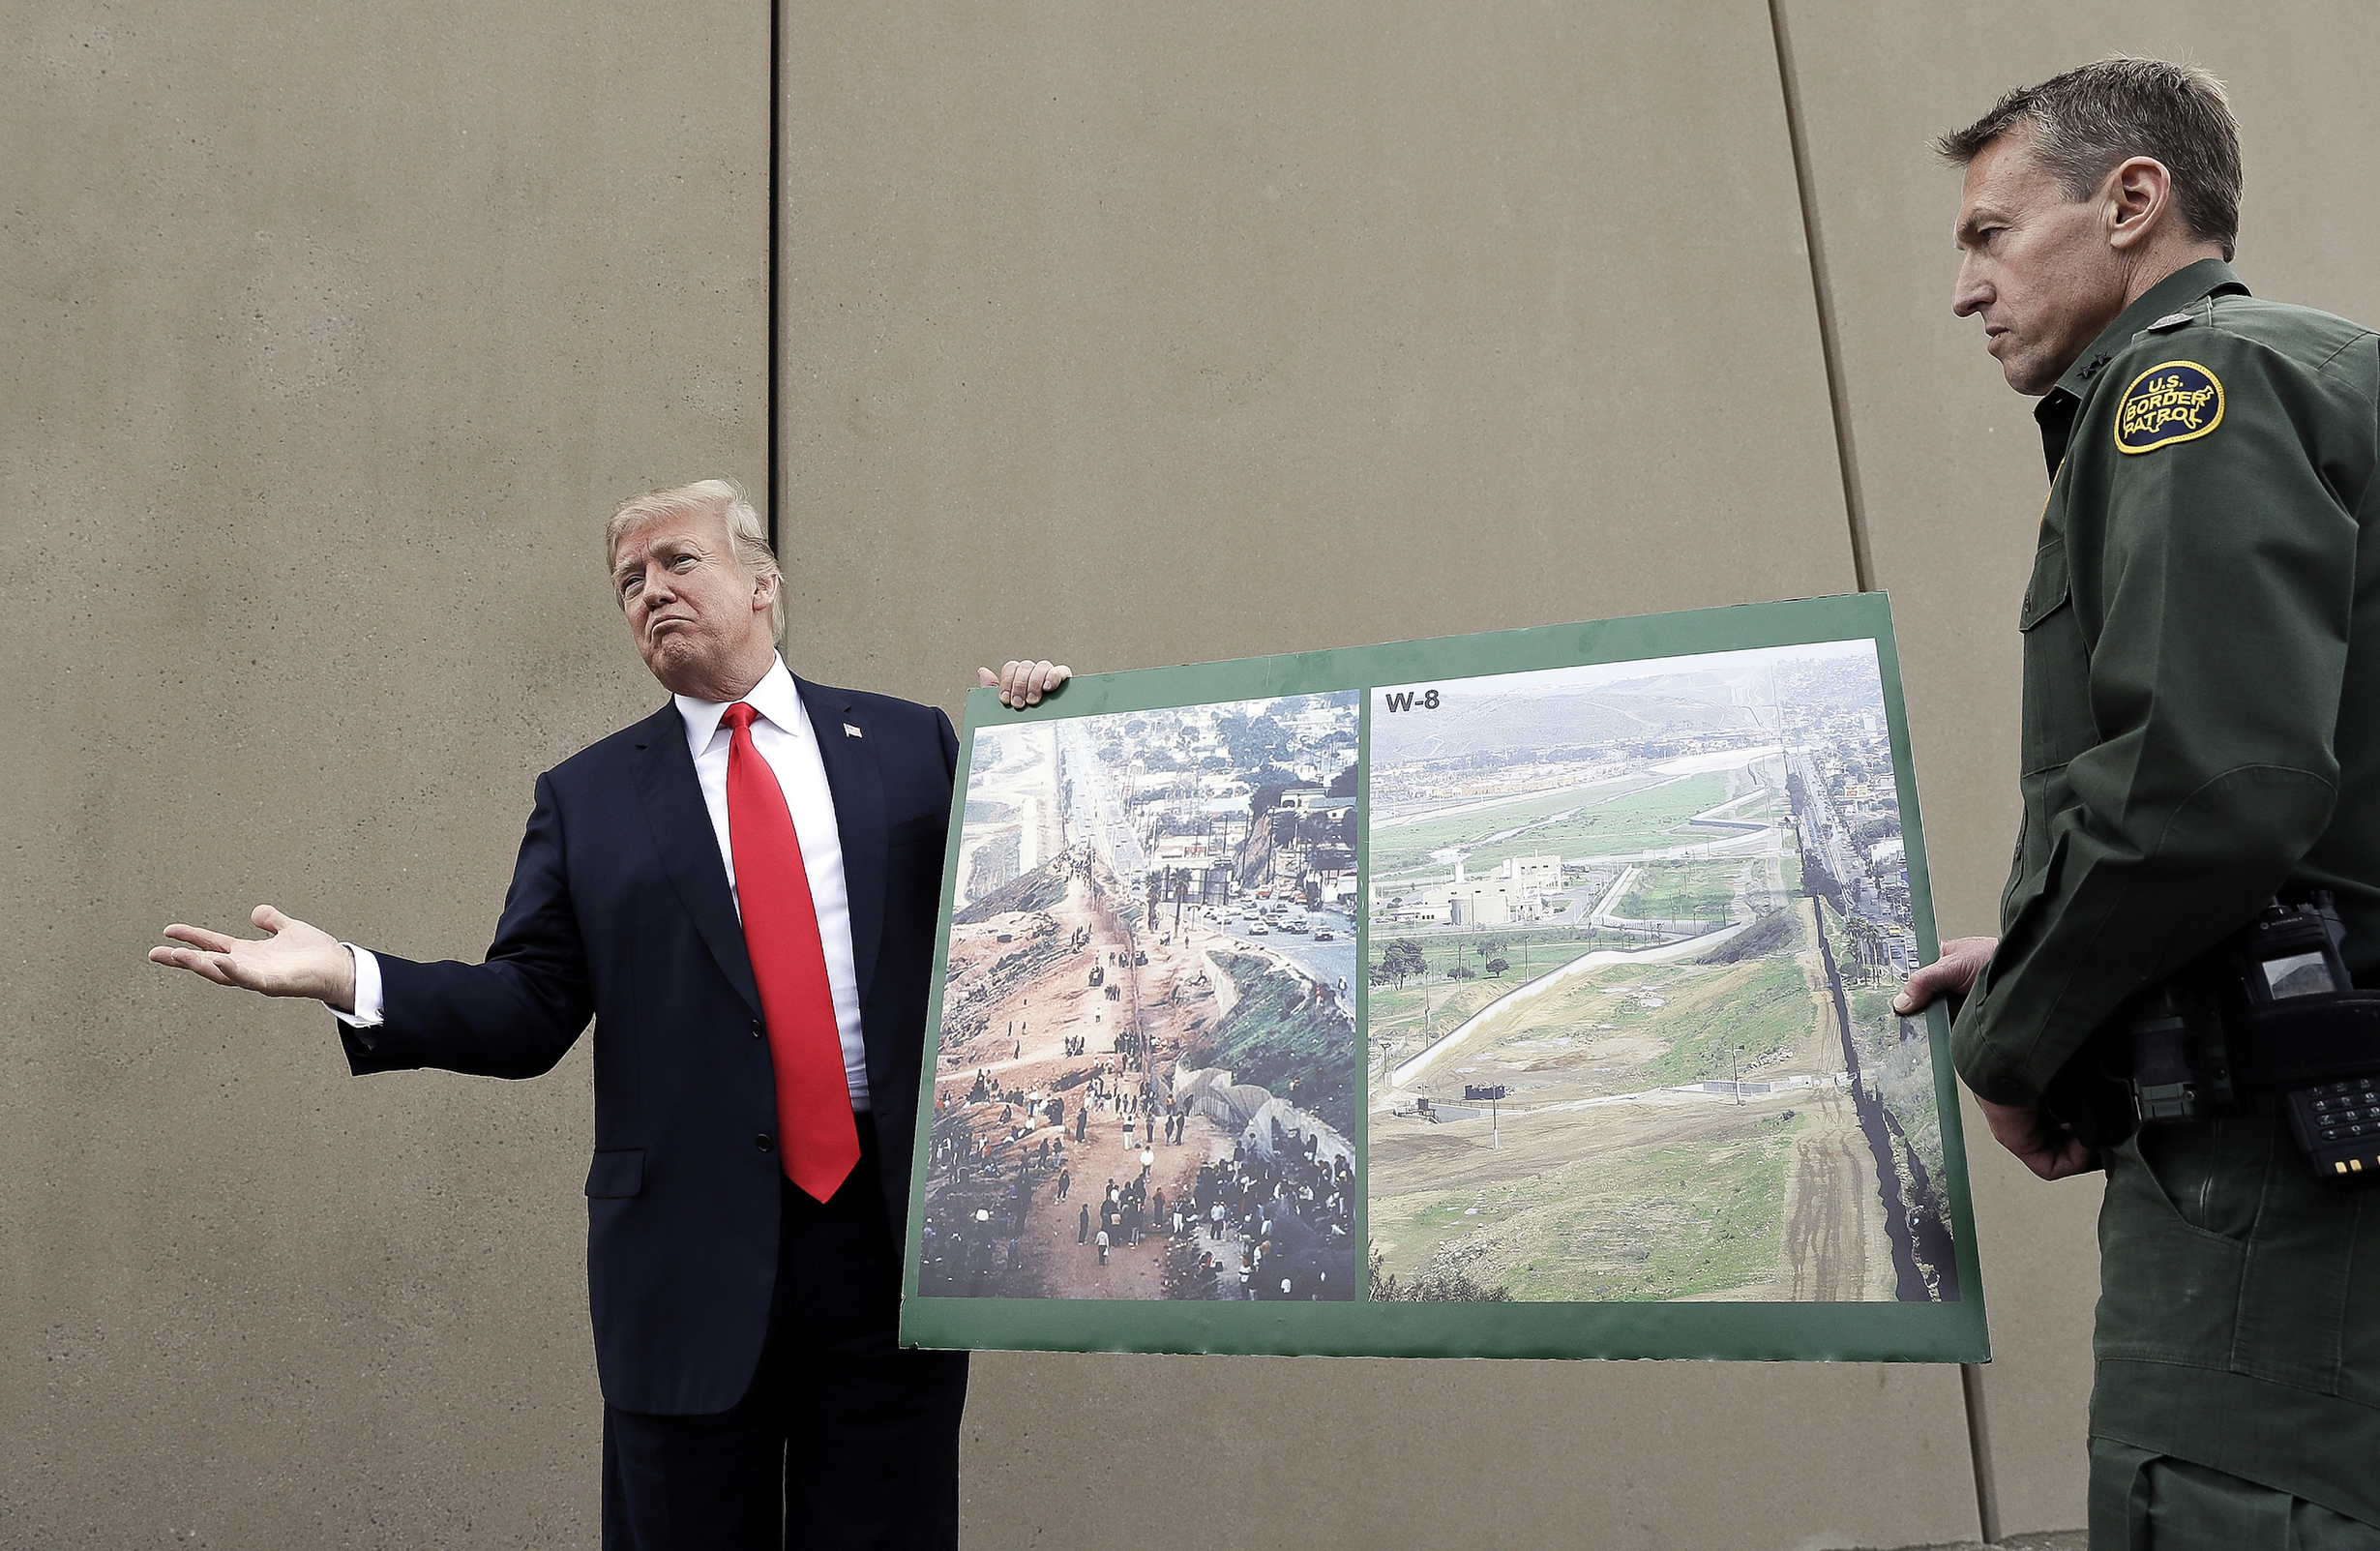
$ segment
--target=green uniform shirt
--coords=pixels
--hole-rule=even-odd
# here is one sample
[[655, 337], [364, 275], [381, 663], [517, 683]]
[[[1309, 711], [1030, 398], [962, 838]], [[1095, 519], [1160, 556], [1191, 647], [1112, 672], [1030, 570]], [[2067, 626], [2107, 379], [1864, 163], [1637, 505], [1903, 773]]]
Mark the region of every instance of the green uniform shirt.
[[[2347, 926], [2346, 960], [2362, 985], [2380, 986], [2380, 340], [2337, 317], [2251, 299], [2222, 263], [2206, 260], [2167, 278], [2132, 306], [2085, 352], [2037, 409], [2054, 477], [2023, 609], [2022, 825], [2003, 908], [2003, 940], [1953, 1029], [1953, 1060], [1976, 1091], [2001, 1102], [2027, 1102], [2124, 1000], [2235, 931], [2282, 887], [2333, 889]], [[2318, 1184], [2276, 1117], [2249, 1116], [2150, 1126], [2106, 1156], [2092, 1435], [2272, 1486], [2371, 1524], [2380, 1514], [2380, 1192]]]
[[1978, 1093], [2003, 1103], [2030, 1101], [2120, 1004], [2242, 926], [2283, 885], [2333, 888], [2348, 927], [2347, 961], [2360, 979], [2380, 969], [2380, 541], [2364, 542], [2380, 520], [2380, 347], [2371, 332], [2324, 313], [2254, 300], [2219, 260], [2181, 269], [2137, 300], [2087, 349], [2036, 409], [2053, 475], [2031, 583], [2023, 600], [2022, 822], [2002, 911], [2002, 940], [1953, 1029], [1954, 1062]]

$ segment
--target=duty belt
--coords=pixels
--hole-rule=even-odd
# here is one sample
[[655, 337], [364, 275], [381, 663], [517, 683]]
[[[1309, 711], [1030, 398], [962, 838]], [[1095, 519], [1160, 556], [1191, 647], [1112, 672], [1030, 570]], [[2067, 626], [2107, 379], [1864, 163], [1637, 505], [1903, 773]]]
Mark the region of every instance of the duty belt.
[[2355, 989], [2339, 953], [2344, 932], [2330, 893], [2293, 903], [2276, 900], [2253, 921], [2170, 979], [2130, 1000], [2053, 1082], [2044, 1102], [2088, 1147], [2113, 1147], [2144, 1123], [2191, 1121], [2252, 1113], [2285, 1113], [2295, 1141], [2318, 1178], [2332, 1181], [2380, 1178], [2380, 992]]

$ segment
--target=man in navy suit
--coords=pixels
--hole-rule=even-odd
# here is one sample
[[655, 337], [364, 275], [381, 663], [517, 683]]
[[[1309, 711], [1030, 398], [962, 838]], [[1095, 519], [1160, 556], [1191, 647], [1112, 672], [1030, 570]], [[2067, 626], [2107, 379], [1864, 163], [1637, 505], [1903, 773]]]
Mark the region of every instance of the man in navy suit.
[[[176, 923], [150, 957], [223, 984], [328, 1003], [356, 1073], [427, 1067], [519, 1079], [549, 1071], [595, 1018], [595, 1150], [588, 1178], [590, 1298], [604, 1406], [604, 1540], [608, 1551], [783, 1546], [949, 1547], [956, 1544], [958, 1436], [966, 1355], [897, 1349], [900, 1261], [957, 736], [939, 709], [792, 678], [778, 654], [783, 581], [757, 513], [733, 485], [712, 480], [626, 502], [609, 529], [613, 585], [640, 654], [672, 701], [542, 775], [506, 904], [485, 964], [423, 964], [362, 949], [261, 906], [259, 942]], [[755, 913], [793, 900], [813, 999], [790, 1013], [776, 944]], [[1009, 704], [1035, 704], [1070, 672], [1044, 661], [978, 675]], [[791, 822], [778, 851], [752, 850], [766, 822], [756, 801]], [[820, 1142], [830, 1132], [832, 1167], [804, 1174]]]

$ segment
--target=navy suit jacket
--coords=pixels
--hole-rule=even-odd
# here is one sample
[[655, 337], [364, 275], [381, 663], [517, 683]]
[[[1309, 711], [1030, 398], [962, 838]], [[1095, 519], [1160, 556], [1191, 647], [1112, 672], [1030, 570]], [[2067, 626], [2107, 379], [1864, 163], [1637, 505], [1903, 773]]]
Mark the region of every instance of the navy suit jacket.
[[[594, 1018], [595, 1143], [588, 1181], [590, 1302], [602, 1389], [609, 1404], [664, 1415], [714, 1415], [740, 1400], [758, 1364], [777, 1267], [782, 1154], [760, 1139], [777, 1131], [773, 1073], [754, 974], [679, 712], [672, 702], [542, 775], [502, 915], [485, 964], [417, 963], [382, 955], [385, 1022], [341, 1032], [356, 1073], [430, 1067], [513, 1079], [549, 1071]], [[844, 853], [872, 1111], [887, 1216], [896, 1245], [904, 1239], [927, 1006], [957, 743], [949, 719], [934, 707], [795, 680], [821, 750]]]

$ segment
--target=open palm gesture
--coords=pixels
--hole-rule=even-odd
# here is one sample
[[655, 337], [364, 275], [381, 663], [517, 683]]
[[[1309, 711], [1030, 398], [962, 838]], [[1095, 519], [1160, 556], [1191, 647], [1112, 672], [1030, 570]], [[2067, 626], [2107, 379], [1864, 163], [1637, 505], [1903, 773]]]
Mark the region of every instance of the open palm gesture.
[[242, 939], [178, 922], [165, 927], [163, 934], [174, 943], [153, 947], [147, 956], [153, 963], [183, 968], [218, 984], [245, 988], [274, 997], [313, 997], [343, 1012], [353, 1008], [355, 978], [353, 957], [341, 942], [316, 927], [286, 915], [268, 904], [253, 910], [251, 920], [269, 935], [261, 940]]

